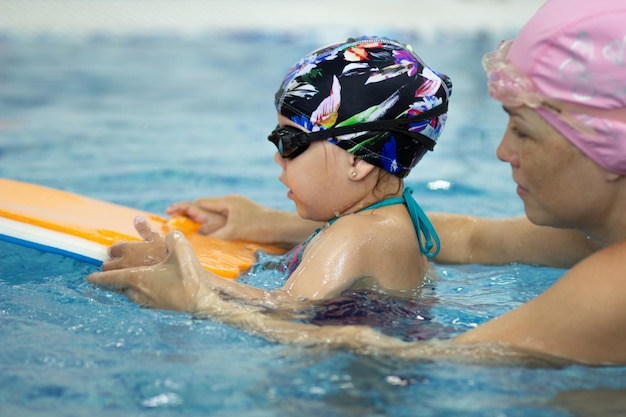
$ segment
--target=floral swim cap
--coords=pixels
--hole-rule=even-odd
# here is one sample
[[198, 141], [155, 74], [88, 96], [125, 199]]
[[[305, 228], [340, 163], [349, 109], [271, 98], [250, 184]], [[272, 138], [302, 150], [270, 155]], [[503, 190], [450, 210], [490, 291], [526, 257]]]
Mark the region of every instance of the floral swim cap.
[[607, 171], [626, 175], [626, 0], [548, 0], [522, 29], [514, 41], [505, 43], [497, 50], [487, 55], [483, 61], [489, 80], [489, 89], [492, 96], [506, 105], [513, 106], [526, 105], [533, 108], [549, 123], [583, 153]]
[[[432, 150], [443, 129], [447, 116], [447, 106], [452, 87], [450, 79], [428, 67], [408, 46], [386, 38], [374, 37], [361, 37], [318, 49], [306, 55], [291, 68], [275, 96], [275, 106], [279, 113], [311, 132], [341, 128], [337, 136], [326, 139], [352, 154], [401, 178], [406, 176], [428, 150]], [[348, 125], [352, 128], [347, 135], [345, 129]]]

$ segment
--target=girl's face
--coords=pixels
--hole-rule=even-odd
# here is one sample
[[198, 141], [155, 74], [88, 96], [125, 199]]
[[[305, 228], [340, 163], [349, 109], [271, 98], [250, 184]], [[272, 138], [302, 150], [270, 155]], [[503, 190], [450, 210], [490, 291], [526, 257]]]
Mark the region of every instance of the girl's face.
[[534, 111], [526, 107], [505, 108], [504, 109], [509, 115], [509, 122], [505, 133], [497, 149], [498, 159], [510, 163], [514, 181], [518, 184], [517, 193], [523, 201], [527, 216], [534, 224], [573, 228], [581, 230], [592, 227], [609, 207], [610, 194], [605, 171], [584, 155], [565, 138]]
[[[352, 155], [325, 140], [313, 141], [303, 153], [294, 158], [283, 158], [276, 152], [274, 158], [275, 162], [283, 168], [279, 179], [289, 190], [287, 196], [294, 201], [298, 214], [303, 218], [320, 221], [326, 221], [343, 212], [346, 208], [342, 198], [342, 186], [348, 174], [341, 175], [341, 170]], [[292, 126], [302, 128], [283, 116], [279, 115], [278, 120], [280, 126]]]

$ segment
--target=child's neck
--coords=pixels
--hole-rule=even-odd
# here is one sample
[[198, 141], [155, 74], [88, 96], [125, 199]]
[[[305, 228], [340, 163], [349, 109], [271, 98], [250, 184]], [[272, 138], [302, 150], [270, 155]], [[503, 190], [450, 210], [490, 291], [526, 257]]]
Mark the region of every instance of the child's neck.
[[344, 214], [338, 214], [326, 223], [330, 225], [338, 219], [344, 216], [354, 214], [365, 211], [392, 205], [401, 204], [405, 204], [405, 197], [401, 195], [397, 196], [392, 196], [378, 201], [356, 210], [352, 212], [348, 212]]

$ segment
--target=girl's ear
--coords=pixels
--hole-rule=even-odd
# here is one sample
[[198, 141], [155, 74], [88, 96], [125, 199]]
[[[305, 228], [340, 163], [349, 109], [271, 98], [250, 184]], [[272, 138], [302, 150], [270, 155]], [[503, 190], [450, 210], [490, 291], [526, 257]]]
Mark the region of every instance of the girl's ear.
[[357, 181], [362, 179], [369, 175], [373, 171], [375, 167], [371, 164], [367, 162], [356, 156], [352, 156], [352, 162], [351, 169], [349, 173], [350, 179]]

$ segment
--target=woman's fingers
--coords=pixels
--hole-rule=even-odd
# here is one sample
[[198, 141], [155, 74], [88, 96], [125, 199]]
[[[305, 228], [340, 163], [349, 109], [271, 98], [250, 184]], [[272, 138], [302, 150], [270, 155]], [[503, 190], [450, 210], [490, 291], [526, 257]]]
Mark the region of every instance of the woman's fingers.
[[124, 255], [125, 249], [128, 244], [128, 242], [121, 242], [113, 245], [108, 249], [108, 255], [110, 259], [115, 259], [120, 258]]
[[186, 213], [188, 209], [191, 204], [190, 202], [179, 202], [171, 204], [169, 207], [168, 206], [165, 210], [166, 213], [170, 215], [186, 215]]
[[135, 220], [135, 228], [144, 241], [138, 242], [121, 242], [114, 245], [109, 248], [109, 259], [103, 263], [102, 270], [105, 271], [141, 266], [153, 265], [162, 261], [167, 255], [167, 251], [163, 237], [158, 230], [151, 226], [145, 218], [138, 216]]
[[160, 232], [149, 223], [145, 218], [141, 216], [137, 216], [134, 220], [134, 224], [135, 228], [141, 237], [147, 242], [163, 241], [163, 237]]
[[120, 270], [97, 272], [91, 274], [87, 276], [86, 280], [90, 283], [111, 291], [125, 294], [130, 287], [135, 284], [134, 273], [132, 269], [127, 269], [125, 270]]
[[195, 311], [197, 307], [197, 295], [201, 284], [200, 280], [205, 272], [197, 259], [193, 248], [181, 232], [175, 231], [168, 234], [166, 238], [158, 237], [162, 240], [158, 246], [166, 255], [152, 265], [133, 262], [139, 256], [145, 256], [145, 249], [154, 246], [152, 242], [134, 243], [138, 246], [127, 245], [123, 258], [107, 262], [101, 272], [93, 273], [86, 278], [88, 282], [108, 290], [114, 291], [125, 295], [132, 301], [145, 306], [184, 311]]
[[206, 235], [210, 235], [217, 231], [224, 228], [227, 224], [227, 217], [223, 215], [217, 213], [211, 212], [207, 212], [199, 230], [199, 233]]

